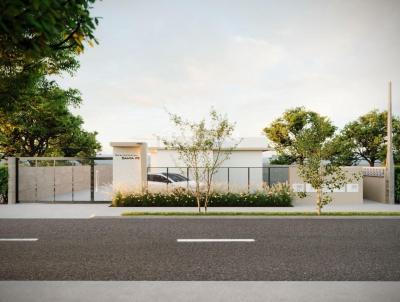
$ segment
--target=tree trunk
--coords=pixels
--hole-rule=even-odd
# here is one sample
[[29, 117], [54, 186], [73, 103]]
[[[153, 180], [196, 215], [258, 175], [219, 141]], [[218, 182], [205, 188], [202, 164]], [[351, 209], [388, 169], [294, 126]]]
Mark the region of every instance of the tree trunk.
[[372, 162], [369, 162], [370, 167], [374, 167], [375, 166], [375, 162], [374, 161], [370, 161]]
[[201, 213], [201, 203], [200, 196], [199, 192], [196, 192], [196, 198], [198, 210], [199, 213]]
[[321, 189], [318, 189], [317, 192], [317, 206], [316, 208], [317, 214], [319, 217], [321, 213], [322, 195]]

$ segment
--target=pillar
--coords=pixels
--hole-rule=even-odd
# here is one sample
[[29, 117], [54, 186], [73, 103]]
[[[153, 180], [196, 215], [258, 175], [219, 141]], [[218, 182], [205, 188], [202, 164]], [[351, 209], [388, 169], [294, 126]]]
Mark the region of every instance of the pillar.
[[143, 142], [112, 142], [111, 145], [113, 148], [113, 191], [115, 192], [119, 191], [124, 192], [142, 192], [146, 186], [147, 180], [147, 144]]

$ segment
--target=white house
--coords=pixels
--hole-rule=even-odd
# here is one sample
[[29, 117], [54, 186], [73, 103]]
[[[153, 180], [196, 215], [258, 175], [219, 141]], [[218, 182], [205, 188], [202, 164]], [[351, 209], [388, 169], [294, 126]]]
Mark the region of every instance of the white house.
[[[270, 151], [271, 147], [267, 143], [266, 139], [262, 137], [246, 137], [248, 138], [237, 139], [227, 143], [222, 150], [229, 150], [234, 144], [238, 144], [234, 151], [233, 150], [228, 159], [224, 162], [214, 178], [214, 183], [222, 188], [226, 188], [229, 182], [230, 189], [233, 190], [236, 188], [241, 189], [249, 187], [253, 189], [260, 187], [262, 183], [263, 152]], [[191, 174], [190, 170], [186, 169], [186, 164], [180, 159], [177, 151], [173, 150], [168, 150], [161, 144], [156, 145], [150, 145], [148, 149], [149, 151], [148, 163], [149, 171], [153, 173], [158, 173], [165, 172], [168, 167], [168, 172], [179, 173], [184, 175], [189, 174], [189, 179]], [[214, 154], [209, 156], [215, 156], [215, 152]]]

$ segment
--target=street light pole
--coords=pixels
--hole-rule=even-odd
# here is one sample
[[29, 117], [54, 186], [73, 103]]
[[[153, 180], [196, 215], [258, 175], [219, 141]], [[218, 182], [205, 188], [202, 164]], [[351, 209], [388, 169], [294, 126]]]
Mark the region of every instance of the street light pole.
[[386, 167], [386, 171], [387, 193], [387, 203], [394, 204], [395, 200], [394, 195], [394, 183], [395, 179], [394, 172], [393, 146], [393, 140], [392, 117], [392, 84], [390, 80], [389, 84], [388, 99], [387, 125], [387, 146]]

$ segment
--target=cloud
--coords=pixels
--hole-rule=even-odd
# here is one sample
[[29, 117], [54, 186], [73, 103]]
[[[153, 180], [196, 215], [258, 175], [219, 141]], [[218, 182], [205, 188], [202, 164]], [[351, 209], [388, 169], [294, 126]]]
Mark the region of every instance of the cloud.
[[265, 125], [290, 107], [303, 106], [327, 115], [339, 126], [374, 108], [384, 109], [386, 104], [387, 80], [393, 80], [394, 112], [400, 114], [400, 104], [396, 87], [400, 86], [400, 70], [398, 30], [400, 26], [400, 2], [394, 0], [376, 1], [372, 0], [330, 1], [329, 5], [316, 1], [204, 1], [197, 2], [189, 1], [155, 3], [128, 1], [121, 7], [107, 1], [96, 3], [98, 15], [104, 17], [96, 34], [101, 43], [81, 56], [81, 68], [75, 78], [63, 80], [66, 85], [82, 90], [84, 103], [79, 110], [89, 128], [98, 130], [104, 141], [118, 135], [147, 137], [155, 133], [171, 131], [164, 108], [193, 120], [205, 116], [211, 106], [228, 114], [229, 118], [237, 122], [237, 136], [256, 136]]
[[221, 85], [251, 85], [261, 80], [263, 75], [280, 63], [285, 59], [286, 53], [283, 47], [270, 43], [263, 39], [259, 39], [251, 37], [246, 37], [238, 35], [228, 38], [223, 48], [216, 50], [212, 56], [198, 57], [193, 57], [189, 58], [184, 61], [189, 82], [195, 87], [200, 88], [205, 87], [214, 89], [218, 87], [222, 88]]

